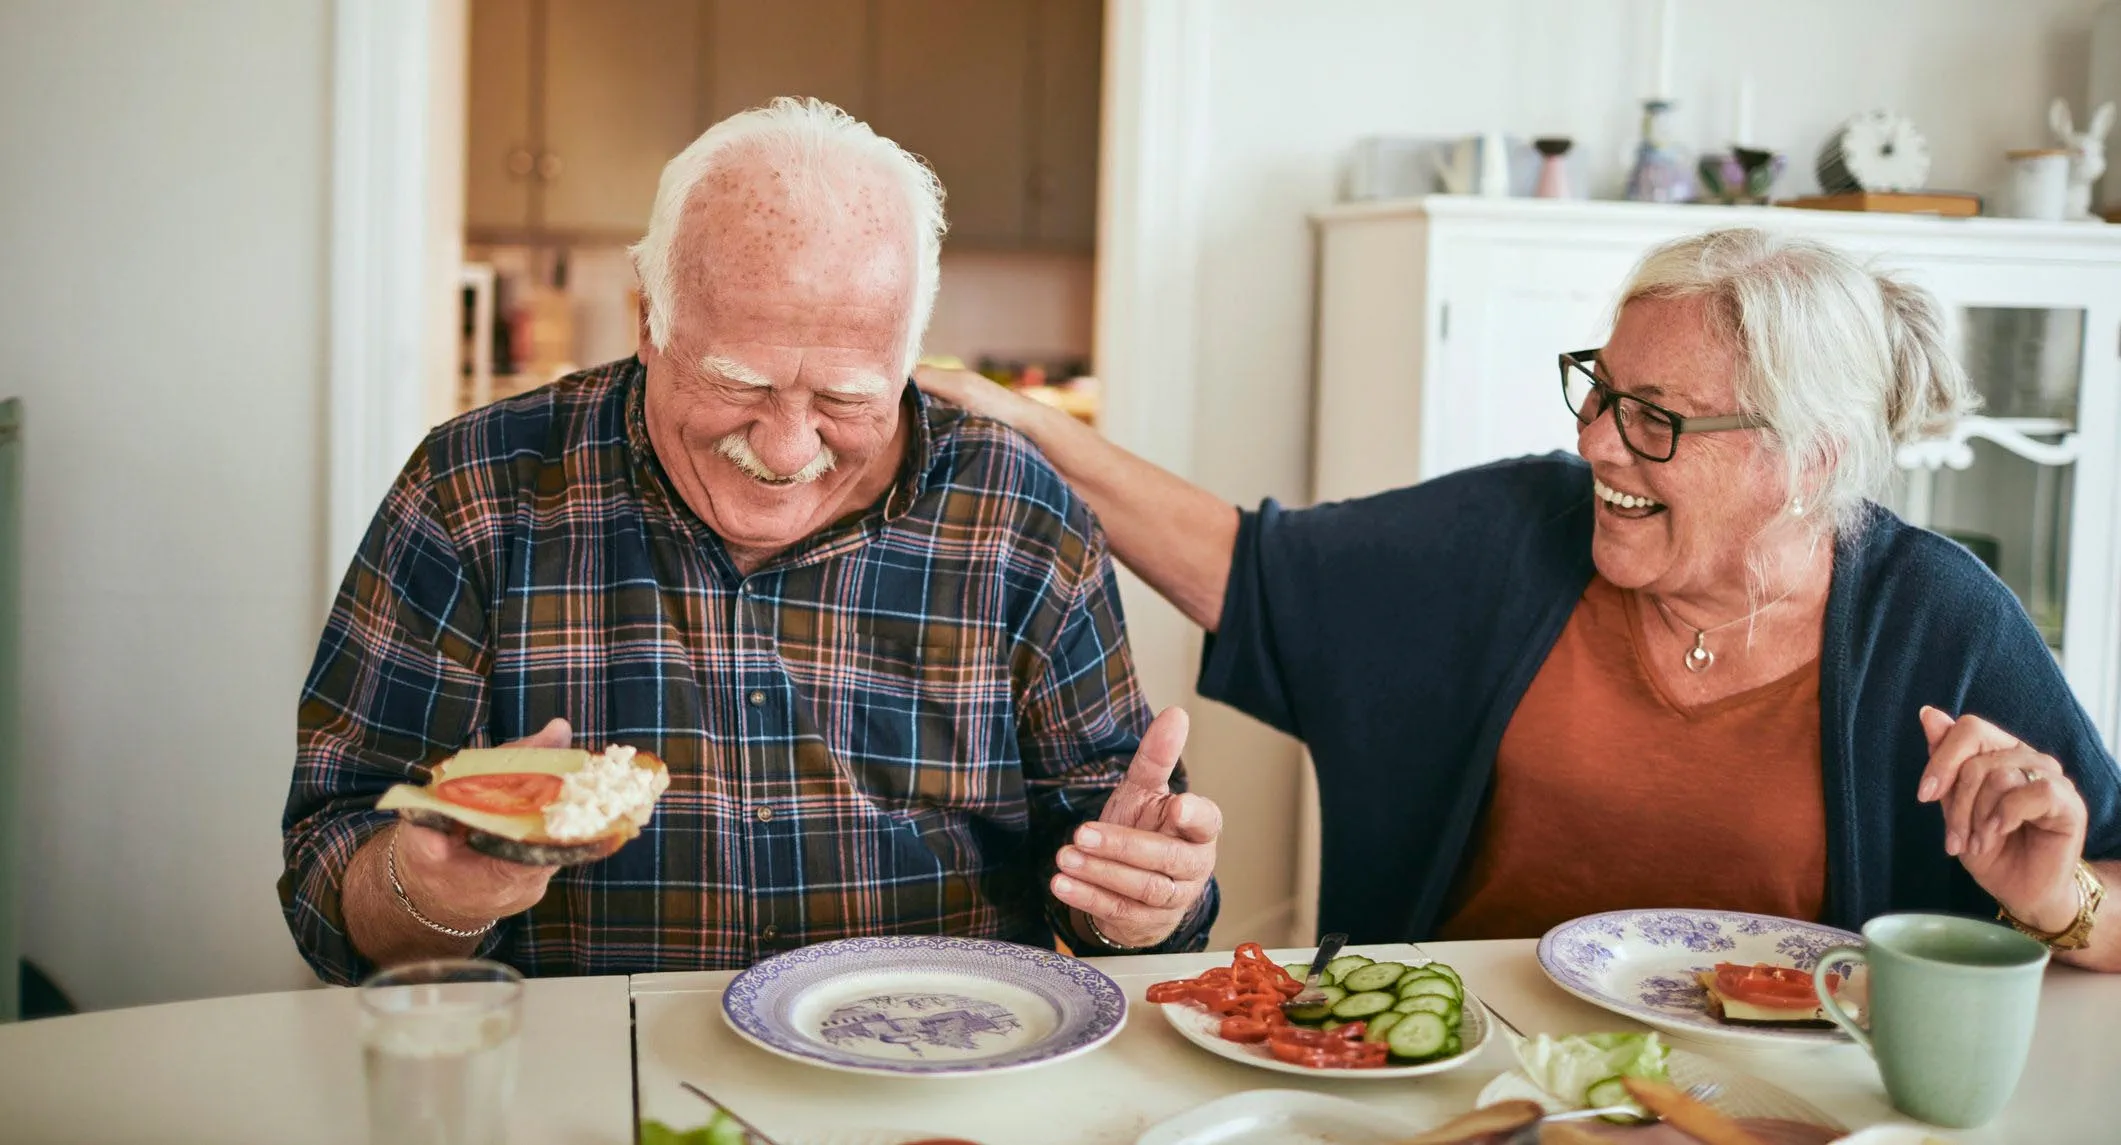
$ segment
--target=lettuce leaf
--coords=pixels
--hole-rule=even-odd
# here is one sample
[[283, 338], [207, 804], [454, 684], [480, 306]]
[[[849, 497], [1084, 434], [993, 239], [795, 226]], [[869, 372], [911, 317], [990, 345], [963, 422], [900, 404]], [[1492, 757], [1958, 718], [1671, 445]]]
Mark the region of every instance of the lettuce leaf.
[[1667, 1063], [1669, 1049], [1654, 1032], [1645, 1034], [1627, 1033], [1601, 1033], [1554, 1038], [1543, 1033], [1517, 1044], [1518, 1059], [1528, 1077], [1544, 1091], [1575, 1109], [1589, 1106], [1585, 1093], [1596, 1083], [1618, 1076], [1635, 1077], [1668, 1082]]
[[708, 1124], [689, 1130], [677, 1130], [657, 1120], [645, 1119], [640, 1123], [640, 1145], [745, 1145], [752, 1140], [738, 1123], [716, 1110]]

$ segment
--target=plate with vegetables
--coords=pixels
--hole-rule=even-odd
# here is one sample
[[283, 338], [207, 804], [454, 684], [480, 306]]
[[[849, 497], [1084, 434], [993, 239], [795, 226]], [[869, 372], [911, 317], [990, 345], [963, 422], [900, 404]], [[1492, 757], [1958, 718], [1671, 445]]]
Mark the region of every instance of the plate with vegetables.
[[[1712, 1058], [1674, 1049], [1653, 1033], [1590, 1033], [1557, 1038], [1546, 1034], [1512, 1040], [1519, 1068], [1500, 1074], [1483, 1089], [1476, 1103], [1485, 1106], [1508, 1100], [1532, 1100], [1553, 1113], [1577, 1109], [1622, 1107], [1645, 1113], [1627, 1092], [1624, 1079], [1631, 1077], [1663, 1082], [1682, 1089], [1706, 1083], [1715, 1087], [1704, 1103], [1751, 1129], [1760, 1140], [1826, 1142], [1846, 1132], [1840, 1122], [1804, 1100], [1761, 1079], [1730, 1068]], [[1619, 1113], [1604, 1120], [1626, 1125], [1640, 1118]]]
[[1279, 1004], [1300, 992], [1307, 963], [1276, 964], [1256, 942], [1239, 946], [1230, 966], [1219, 966], [1193, 978], [1156, 983], [1146, 997], [1186, 1039], [1214, 1054], [1260, 1068], [1313, 1077], [1322, 1072], [1361, 1078], [1402, 1078], [1444, 1072], [1463, 1064], [1479, 1052], [1491, 1032], [1485, 1008], [1465, 990], [1457, 970], [1441, 962], [1389, 962], [1351, 953], [1329, 961], [1321, 977], [1326, 1001], [1285, 1016]]

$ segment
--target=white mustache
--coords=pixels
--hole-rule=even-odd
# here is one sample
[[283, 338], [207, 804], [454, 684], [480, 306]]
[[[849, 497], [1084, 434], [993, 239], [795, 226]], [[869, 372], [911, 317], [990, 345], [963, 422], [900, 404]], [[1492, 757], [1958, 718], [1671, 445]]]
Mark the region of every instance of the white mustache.
[[820, 442], [818, 453], [796, 473], [787, 475], [777, 473], [756, 454], [742, 433], [733, 433], [718, 440], [714, 446], [715, 451], [729, 460], [745, 474], [763, 483], [778, 486], [790, 486], [814, 482], [836, 466], [837, 458], [830, 446]]

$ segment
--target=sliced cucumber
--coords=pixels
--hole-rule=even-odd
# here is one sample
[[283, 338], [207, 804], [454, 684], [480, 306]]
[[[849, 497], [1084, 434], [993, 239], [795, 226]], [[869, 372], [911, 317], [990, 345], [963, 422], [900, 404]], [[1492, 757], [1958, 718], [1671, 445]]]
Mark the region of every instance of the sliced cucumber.
[[1394, 988], [1401, 996], [1405, 996], [1411, 992], [1415, 983], [1425, 980], [1438, 980], [1449, 981], [1443, 976], [1429, 971], [1425, 968], [1417, 968], [1400, 977], [1395, 984]]
[[1332, 1016], [1331, 1010], [1333, 1005], [1346, 997], [1346, 991], [1337, 986], [1326, 985], [1319, 987], [1325, 996], [1324, 1000], [1315, 1004], [1290, 1008], [1285, 1013], [1292, 1021], [1308, 1023], [1320, 1022]]
[[1349, 972], [1360, 967], [1373, 964], [1374, 960], [1362, 955], [1343, 955], [1333, 959], [1326, 964], [1325, 973], [1333, 978], [1334, 982], [1342, 982]]
[[1368, 1020], [1368, 1025], [1363, 1041], [1371, 1043], [1384, 1043], [1391, 1028], [1401, 1020], [1405, 1015], [1390, 1011], [1376, 1015]]
[[1450, 1031], [1442, 1016], [1425, 1012], [1407, 1013], [1388, 1033], [1386, 1043], [1392, 1056], [1416, 1060], [1425, 1060], [1437, 1056], [1449, 1042]]
[[1348, 1020], [1330, 1019], [1322, 1023], [1321, 1029], [1328, 1032], [1353, 1023]]
[[1397, 993], [1402, 999], [1421, 995], [1435, 995], [1447, 997], [1463, 1005], [1463, 988], [1454, 982], [1439, 976], [1424, 976], [1401, 986]]
[[1412, 969], [1416, 972], [1424, 972], [1441, 975], [1448, 978], [1463, 987], [1462, 977], [1454, 968], [1445, 963], [1432, 961]]
[[1293, 978], [1300, 982], [1304, 981], [1309, 972], [1308, 964], [1284, 964], [1282, 968]]
[[1331, 1012], [1334, 1017], [1345, 1019], [1358, 1019], [1389, 1011], [1396, 1002], [1391, 994], [1381, 991], [1368, 991], [1349, 994], [1331, 1005]]
[[1352, 992], [1387, 990], [1407, 972], [1407, 967], [1397, 962], [1380, 962], [1350, 970], [1343, 978], [1343, 985]]
[[1443, 1016], [1448, 1023], [1456, 1025], [1461, 1012], [1460, 1004], [1446, 996], [1431, 994], [1419, 994], [1400, 999], [1393, 1007], [1393, 1011], [1402, 1013], [1419, 1012], [1431, 1012]]
[[1446, 1044], [1441, 1056], [1446, 1057], [1455, 1057], [1464, 1051], [1459, 1033], [1453, 1032], [1447, 1040]]
[[[1626, 1088], [1622, 1077], [1617, 1075], [1597, 1081], [1587, 1088], [1584, 1099], [1587, 1107], [1594, 1108], [1610, 1106], [1624, 1106], [1635, 1107], [1635, 1103]], [[1628, 1123], [1640, 1119], [1630, 1115], [1606, 1115], [1603, 1120], [1619, 1123]]]

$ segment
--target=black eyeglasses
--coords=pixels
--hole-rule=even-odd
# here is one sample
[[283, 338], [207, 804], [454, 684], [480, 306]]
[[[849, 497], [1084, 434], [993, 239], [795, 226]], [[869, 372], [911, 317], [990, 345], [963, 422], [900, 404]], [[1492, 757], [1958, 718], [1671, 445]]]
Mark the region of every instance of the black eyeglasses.
[[1760, 428], [1768, 424], [1756, 415], [1740, 414], [1687, 418], [1639, 397], [1615, 389], [1594, 372], [1602, 347], [1559, 354], [1559, 365], [1565, 400], [1581, 426], [1588, 426], [1610, 407], [1623, 444], [1635, 455], [1651, 462], [1667, 462], [1674, 456], [1680, 435], [1687, 432], [1708, 432]]

